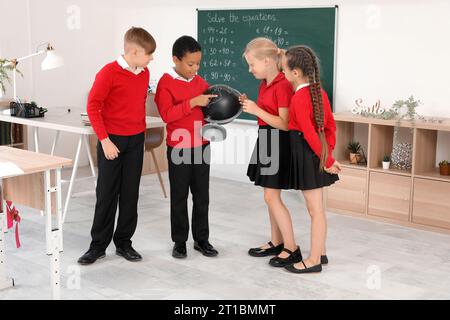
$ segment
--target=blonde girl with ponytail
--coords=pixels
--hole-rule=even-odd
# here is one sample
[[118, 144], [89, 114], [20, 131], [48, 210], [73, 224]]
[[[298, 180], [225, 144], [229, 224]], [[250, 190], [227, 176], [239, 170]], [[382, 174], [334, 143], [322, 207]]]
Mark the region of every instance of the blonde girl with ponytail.
[[281, 190], [289, 188], [290, 143], [288, 129], [290, 99], [293, 94], [292, 87], [281, 71], [281, 61], [282, 51], [269, 38], [256, 38], [249, 42], [246, 47], [243, 55], [249, 67], [249, 71], [256, 79], [261, 80], [257, 101], [253, 101], [244, 96], [240, 97], [244, 112], [257, 116], [259, 128], [258, 136], [248, 169], [247, 175], [254, 184], [264, 188], [264, 199], [268, 209], [271, 227], [271, 240], [267, 243], [258, 247], [250, 249], [248, 253], [255, 257], [262, 257], [275, 255], [268, 263], [274, 267], [284, 267], [302, 260], [301, 251], [295, 241], [290, 213], [281, 199]]

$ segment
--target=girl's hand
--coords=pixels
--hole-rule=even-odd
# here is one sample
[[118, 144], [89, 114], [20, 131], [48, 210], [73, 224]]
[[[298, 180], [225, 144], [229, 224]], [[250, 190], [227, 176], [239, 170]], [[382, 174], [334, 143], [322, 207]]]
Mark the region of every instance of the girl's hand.
[[324, 168], [325, 171], [331, 174], [338, 174], [342, 169], [341, 165], [336, 159], [332, 166], [328, 168]]
[[335, 161], [334, 163], [333, 166], [334, 167], [338, 170], [339, 173], [342, 169], [342, 167], [340, 163], [336, 160]]
[[120, 152], [118, 148], [116, 146], [109, 138], [106, 138], [101, 141], [102, 148], [105, 156], [107, 160], [113, 160], [118, 157], [118, 156]]
[[243, 107], [243, 111], [253, 115], [257, 115], [258, 110], [260, 109], [257, 104], [254, 101], [247, 99], [242, 102]]
[[243, 94], [239, 96], [239, 101], [242, 105], [244, 101], [248, 99], [247, 95], [245, 94]]

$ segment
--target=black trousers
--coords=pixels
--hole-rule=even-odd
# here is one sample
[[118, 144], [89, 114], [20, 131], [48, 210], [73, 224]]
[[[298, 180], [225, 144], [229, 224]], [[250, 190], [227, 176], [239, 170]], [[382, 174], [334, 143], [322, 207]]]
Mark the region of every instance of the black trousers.
[[[139, 187], [143, 163], [144, 147], [144, 133], [131, 136], [127, 136], [109, 135], [110, 140], [115, 144], [120, 151], [119, 156], [113, 160], [106, 160], [100, 141], [97, 145], [98, 177], [96, 191], [97, 200], [95, 208], [95, 214], [91, 231], [92, 241], [90, 247], [94, 249], [105, 250], [113, 238], [114, 244], [118, 247], [124, 247], [131, 246], [131, 238], [135, 231], [137, 224], [137, 208], [139, 193]], [[115, 233], [114, 228], [117, 206], [119, 207], [119, 213]]]
[[170, 183], [171, 219], [171, 237], [174, 242], [183, 242], [187, 241], [189, 232], [189, 222], [187, 205], [188, 201], [189, 190], [191, 191], [193, 203], [192, 214], [192, 232], [194, 241], [207, 241], [209, 237], [208, 211], [209, 205], [209, 185], [210, 163], [210, 146], [207, 144], [200, 147], [192, 148], [173, 148], [168, 145], [167, 152], [169, 177]]

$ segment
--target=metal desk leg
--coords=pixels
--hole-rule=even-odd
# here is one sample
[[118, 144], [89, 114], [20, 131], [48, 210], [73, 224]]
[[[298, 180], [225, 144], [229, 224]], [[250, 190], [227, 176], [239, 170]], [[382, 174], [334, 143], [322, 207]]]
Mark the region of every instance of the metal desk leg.
[[73, 166], [71, 177], [68, 190], [66, 197], [63, 213], [63, 216], [62, 223], [64, 223], [67, 212], [69, 202], [71, 197], [73, 186], [74, 181], [76, 177], [81, 148], [83, 138], [80, 134], [78, 144]]
[[61, 173], [62, 169], [60, 168], [61, 169], [56, 169], [56, 187], [55, 185], [56, 191], [56, 221], [58, 228], [61, 232], [60, 236], [60, 240], [59, 249], [61, 253], [63, 250], [63, 236], [62, 229], [63, 231], [62, 210], [62, 191], [61, 184], [62, 186], [61, 177]]
[[6, 210], [5, 201], [1, 199], [0, 200], [3, 211], [0, 215], [0, 290], [8, 288], [14, 286], [14, 282], [13, 279], [9, 278], [6, 273], [6, 265], [5, 242], [5, 238], [4, 234], [7, 229], [5, 216], [6, 214]]
[[52, 157], [54, 154], [54, 153], [58, 139], [59, 139], [60, 131], [58, 130], [57, 129], [55, 137], [53, 141], [51, 152]]
[[[60, 253], [61, 249], [60, 247], [62, 235], [62, 230], [58, 228], [52, 229], [52, 217], [51, 194], [56, 192], [58, 197], [58, 192], [60, 195], [60, 180], [59, 182], [59, 186], [55, 187], [51, 187], [51, 179], [50, 170], [46, 170], [44, 176], [44, 182], [46, 194], [45, 195], [45, 204], [46, 226], [46, 245], [47, 249], [46, 252], [50, 259], [52, 298], [55, 299], [60, 299], [60, 286], [61, 288], [60, 279]], [[57, 171], [56, 174], [58, 176]]]
[[[33, 127], [33, 132], [35, 147], [35, 152], [39, 152], [39, 136], [38, 132], [39, 128], [37, 127]], [[44, 211], [40, 210], [40, 215], [43, 216], [44, 216]]]
[[33, 131], [35, 147], [35, 152], [39, 152], [39, 136], [38, 132], [39, 128], [37, 127], [33, 127]]
[[[93, 160], [90, 148], [88, 139], [88, 135], [83, 135], [85, 145], [89, 161], [91, 171], [92, 175], [92, 177], [96, 178], [96, 175]], [[94, 185], [96, 188], [96, 181], [94, 178]]]

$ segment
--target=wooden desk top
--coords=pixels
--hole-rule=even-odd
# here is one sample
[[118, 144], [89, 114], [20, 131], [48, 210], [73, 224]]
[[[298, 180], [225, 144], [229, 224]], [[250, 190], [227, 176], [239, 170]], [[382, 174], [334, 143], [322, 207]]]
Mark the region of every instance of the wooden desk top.
[[[0, 166], [2, 162], [11, 162], [18, 166], [22, 170], [24, 171], [23, 175], [45, 171], [45, 170], [61, 168], [65, 166], [71, 165], [72, 161], [71, 159], [53, 156], [46, 154], [38, 153], [26, 150], [23, 150], [15, 148], [0, 146]], [[4, 179], [15, 175], [1, 177]]]

